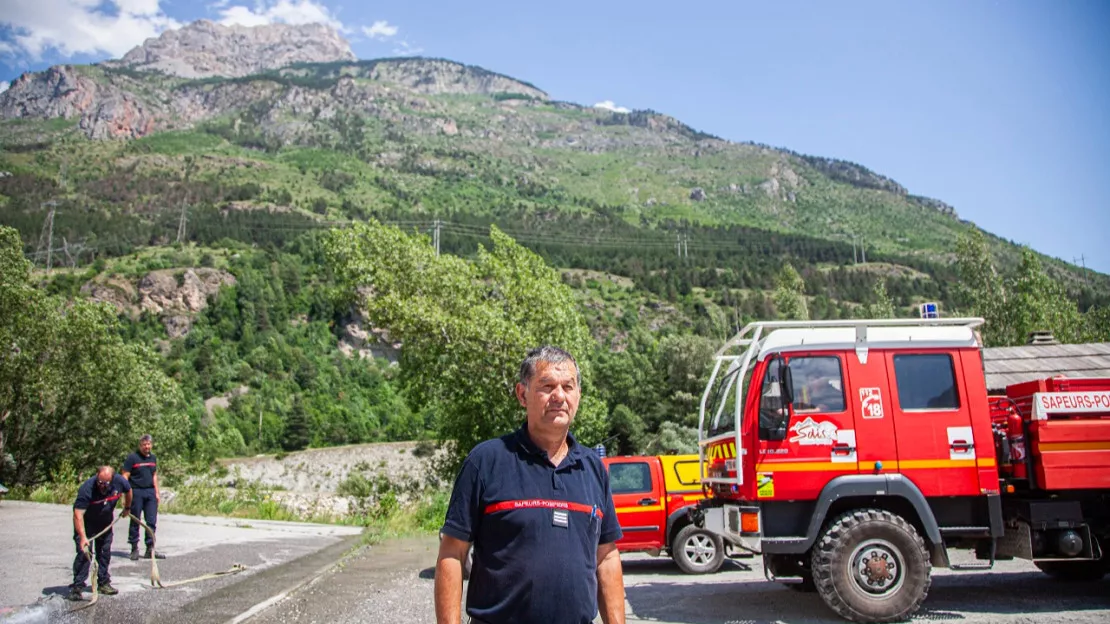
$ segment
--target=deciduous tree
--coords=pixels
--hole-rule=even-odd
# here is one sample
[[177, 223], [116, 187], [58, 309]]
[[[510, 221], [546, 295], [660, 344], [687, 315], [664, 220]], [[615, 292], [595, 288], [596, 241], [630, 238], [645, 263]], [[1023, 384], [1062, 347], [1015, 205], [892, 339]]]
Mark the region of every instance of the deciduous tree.
[[572, 430], [584, 445], [600, 443], [608, 429], [605, 406], [593, 391], [589, 358], [593, 344], [586, 325], [577, 311], [572, 292], [540, 257], [524, 248], [496, 228], [491, 226], [492, 249], [480, 248], [474, 260], [434, 252], [426, 237], [414, 237], [372, 221], [332, 232], [325, 243], [328, 258], [348, 299], [365, 307], [369, 321], [403, 344], [401, 360], [403, 375], [415, 408], [430, 403], [438, 407], [438, 434], [441, 442], [449, 445], [451, 461], [442, 467], [450, 473], [479, 441], [509, 433], [521, 424], [523, 413], [513, 394], [521, 361], [531, 347], [550, 344], [565, 348], [577, 358], [583, 377], [583, 398]]
[[0, 416], [4, 417], [0, 425], [0, 478], [9, 483], [31, 485], [42, 481], [64, 461], [81, 470], [118, 462], [140, 433], [153, 432], [167, 456], [180, 451], [189, 426], [181, 408], [181, 390], [159, 369], [155, 357], [147, 348], [123, 342], [112, 307], [80, 300], [69, 302], [59, 296], [49, 296], [31, 284], [29, 265], [21, 256], [22, 245], [16, 230], [0, 226]]

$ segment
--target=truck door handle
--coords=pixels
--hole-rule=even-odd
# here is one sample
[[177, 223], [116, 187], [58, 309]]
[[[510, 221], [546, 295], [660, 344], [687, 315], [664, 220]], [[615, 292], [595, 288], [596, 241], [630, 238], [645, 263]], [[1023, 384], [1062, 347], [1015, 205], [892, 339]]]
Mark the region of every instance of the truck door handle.
[[970, 452], [974, 445], [963, 440], [956, 440], [951, 443], [950, 447], [953, 451], [964, 452]]
[[643, 498], [638, 501], [639, 506], [646, 506], [655, 504], [659, 501], [657, 499], [649, 498]]
[[856, 448], [843, 443], [837, 443], [832, 446], [832, 453], [837, 454], [843, 453], [844, 454], [851, 454], [856, 452]]

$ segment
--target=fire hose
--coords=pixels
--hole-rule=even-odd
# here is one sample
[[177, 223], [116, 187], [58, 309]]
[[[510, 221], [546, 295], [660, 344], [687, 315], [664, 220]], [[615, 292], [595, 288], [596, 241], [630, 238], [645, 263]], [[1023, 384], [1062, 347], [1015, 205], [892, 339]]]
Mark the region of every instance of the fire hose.
[[114, 525], [124, 518], [130, 518], [139, 524], [152, 538], [150, 553], [151, 568], [150, 575], [150, 587], [156, 589], [166, 589], [213, 578], [235, 574], [247, 569], [245, 565], [237, 563], [232, 565], [228, 570], [209, 573], [188, 579], [166, 583], [162, 583], [157, 564], [156, 549], [156, 534], [149, 526], [133, 514], [127, 513], [121, 513], [116, 519], [95, 535], [87, 538], [87, 544], [82, 552], [90, 562], [90, 574], [92, 593], [90, 601], [86, 604], [71, 610], [73, 612], [93, 606], [97, 602], [99, 594], [98, 587], [98, 564], [93, 552], [92, 547], [96, 539], [113, 529]]

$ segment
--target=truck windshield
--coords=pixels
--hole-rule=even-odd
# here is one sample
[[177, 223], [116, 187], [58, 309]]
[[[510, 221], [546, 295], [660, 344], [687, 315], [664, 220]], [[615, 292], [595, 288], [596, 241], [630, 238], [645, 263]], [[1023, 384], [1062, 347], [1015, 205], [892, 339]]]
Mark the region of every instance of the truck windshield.
[[[736, 426], [735, 417], [736, 411], [737, 391], [736, 382], [741, 368], [738, 367], [718, 377], [707, 402], [707, 409], [706, 416], [709, 421], [707, 435], [711, 437], [733, 431]], [[753, 366], [749, 366], [741, 382], [742, 387], [746, 387], [750, 381]]]

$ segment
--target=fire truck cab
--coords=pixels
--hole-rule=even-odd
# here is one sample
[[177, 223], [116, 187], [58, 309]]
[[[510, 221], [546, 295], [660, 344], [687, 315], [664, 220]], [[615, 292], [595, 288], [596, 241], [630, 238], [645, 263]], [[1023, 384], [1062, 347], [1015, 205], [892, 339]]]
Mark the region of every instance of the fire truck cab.
[[[719, 350], [700, 408], [699, 451], [706, 497], [691, 514], [694, 522], [762, 554], [766, 577], [802, 591], [816, 590], [831, 609], [846, 619], [865, 623], [905, 620], [919, 608], [929, 590], [931, 566], [951, 567], [947, 548], [973, 548], [984, 568], [1035, 541], [1030, 535], [1038, 532], [1051, 546], [1029, 559], [1069, 571], [1106, 569], [1098, 541], [1107, 541], [1106, 492], [1110, 485], [1110, 453], [1085, 456], [1087, 482], [1072, 485], [1067, 501], [1053, 500], [1035, 480], [1018, 481], [1008, 478], [1026, 470], [1012, 465], [1017, 438], [1028, 434], [1027, 425], [999, 398], [988, 397], [977, 329], [983, 319], [913, 319], [751, 323]], [[1088, 428], [1085, 435], [1105, 436], [1110, 450], [1110, 406], [1096, 429]], [[1004, 442], [1008, 474], [1000, 474], [998, 452]], [[1001, 424], [1016, 421], [1009, 437]], [[1025, 497], [1009, 501], [1004, 494], [1017, 492]]]

